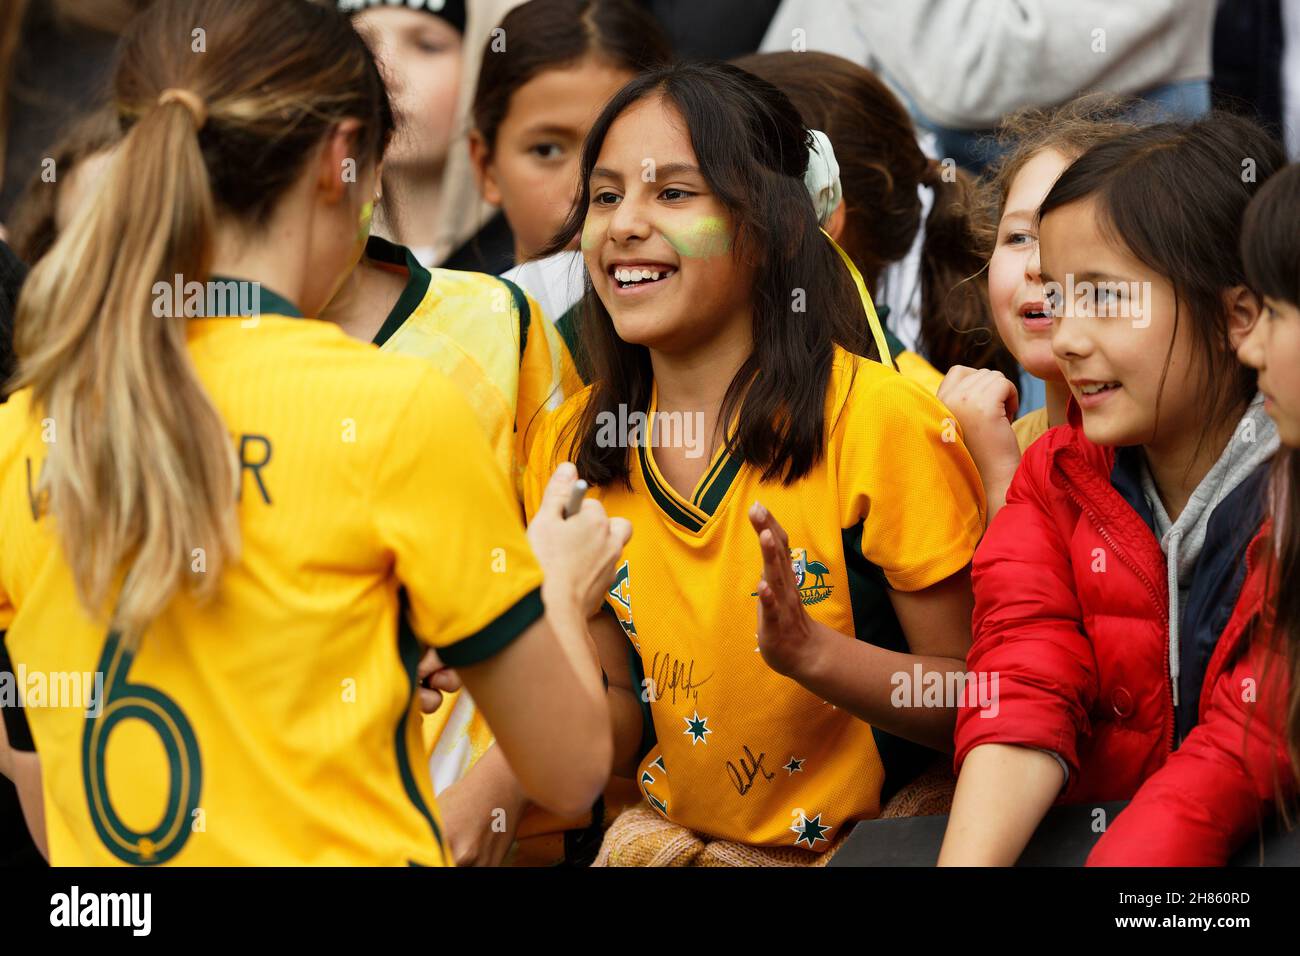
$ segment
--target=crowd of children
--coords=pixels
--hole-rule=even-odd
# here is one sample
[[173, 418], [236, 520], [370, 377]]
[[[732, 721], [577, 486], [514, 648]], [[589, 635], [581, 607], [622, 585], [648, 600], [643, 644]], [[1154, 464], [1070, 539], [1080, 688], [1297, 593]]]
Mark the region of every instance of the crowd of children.
[[[1090, 864], [1218, 864], [1292, 808], [1300, 773], [1300, 171], [1265, 128], [1236, 114], [1154, 123], [1127, 100], [1097, 94], [1006, 118], [1000, 156], [980, 180], [927, 154], [901, 101], [866, 68], [826, 53], [766, 53], [730, 62], [675, 60], [657, 23], [630, 0], [530, 0], [508, 13], [484, 50], [472, 101], [469, 152], [482, 198], [501, 210], [463, 249], [439, 251], [431, 235], [465, 31], [464, 3], [437, 4], [437, 14], [341, 0], [175, 0], [138, 16], [124, 34], [107, 111], [93, 114], [58, 148], [59, 181], [31, 186], [10, 236], [28, 267], [13, 314], [13, 367], [0, 413], [0, 674], [97, 674], [93, 701], [5, 703], [0, 760], [36, 846], [53, 864], [370, 864], [825, 865], [859, 822], [916, 812], [949, 813], [940, 865], [1013, 865], [1053, 804], [1129, 801], [1092, 850]], [[251, 291], [258, 308], [158, 308], [157, 287], [174, 279]], [[1019, 415], [1026, 379], [1043, 382], [1046, 404]]]

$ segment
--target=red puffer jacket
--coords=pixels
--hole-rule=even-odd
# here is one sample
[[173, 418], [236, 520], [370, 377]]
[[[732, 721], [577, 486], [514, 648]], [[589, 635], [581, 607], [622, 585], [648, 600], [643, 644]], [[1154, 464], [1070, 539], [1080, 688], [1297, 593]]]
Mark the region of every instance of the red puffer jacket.
[[[992, 743], [1023, 745], [1057, 753], [1069, 769], [1069, 779], [1057, 802], [1080, 803], [1129, 799], [1165, 763], [1174, 747], [1175, 712], [1169, 662], [1167, 566], [1157, 538], [1130, 500], [1141, 496], [1129, 481], [1130, 499], [1117, 491], [1116, 451], [1087, 441], [1072, 403], [1070, 425], [1054, 428], [1028, 449], [1000, 510], [976, 553], [973, 568], [975, 597], [974, 640], [967, 662], [968, 669], [987, 683], [997, 705], [991, 708], [959, 707], [955, 739], [955, 765], [958, 770], [972, 747]], [[1195, 626], [1212, 648], [1219, 614], [1225, 622], [1236, 596], [1235, 590]], [[1191, 683], [1205, 703], [1228, 662], [1217, 653], [1210, 658], [1203, 681]], [[1258, 526], [1260, 519], [1224, 512], [1218, 524], [1238, 527], [1240, 553]], [[1237, 500], [1258, 499], [1244, 487]], [[1240, 567], [1240, 554], [1229, 560]]]
[[1287, 800], [1295, 793], [1296, 782], [1286, 749], [1283, 729], [1290, 684], [1267, 610], [1265, 552], [1270, 542], [1268, 525], [1251, 544], [1247, 562], [1247, 575], [1237, 606], [1216, 647], [1210, 668], [1220, 675], [1213, 688], [1201, 696], [1199, 723], [1165, 765], [1143, 784], [1129, 806], [1114, 820], [1088, 858], [1088, 866], [1221, 866], [1273, 810], [1279, 793]]

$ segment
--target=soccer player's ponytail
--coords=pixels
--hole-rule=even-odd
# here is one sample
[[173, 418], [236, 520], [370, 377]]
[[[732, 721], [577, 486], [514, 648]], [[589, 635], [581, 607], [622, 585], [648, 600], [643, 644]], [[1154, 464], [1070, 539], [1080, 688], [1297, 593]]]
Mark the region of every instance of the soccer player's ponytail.
[[394, 125], [387, 95], [373, 58], [346, 18], [329, 6], [280, 0], [172, 0], [137, 18], [126, 33], [114, 82], [114, 104], [125, 135], [104, 185], [27, 279], [16, 322], [17, 387], [29, 386], [47, 448], [37, 499], [53, 521], [81, 601], [93, 616], [111, 615], [111, 626], [132, 644], [186, 582], [199, 599], [213, 594], [222, 569], [238, 550], [237, 496], [238, 466], [227, 427], [198, 379], [186, 347], [186, 319], [178, 302], [161, 318], [155, 314], [154, 284], [208, 280], [216, 217], [232, 217], [252, 231], [265, 224], [279, 199], [330, 128], [347, 117], [360, 120], [358, 165], [379, 159]]

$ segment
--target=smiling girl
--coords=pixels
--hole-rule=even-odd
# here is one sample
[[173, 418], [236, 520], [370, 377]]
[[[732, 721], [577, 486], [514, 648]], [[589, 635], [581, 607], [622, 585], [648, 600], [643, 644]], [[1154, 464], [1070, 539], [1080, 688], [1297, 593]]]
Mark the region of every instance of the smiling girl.
[[[971, 610], [967, 566], [981, 530], [983, 502], [974, 466], [936, 398], [871, 358], [860, 301], [849, 273], [822, 232], [804, 180], [812, 137], [789, 100], [771, 85], [732, 66], [702, 64], [676, 67], [637, 78], [617, 95], [594, 125], [583, 154], [581, 198], [555, 244], [562, 247], [579, 234], [592, 287], [578, 325], [594, 371], [593, 385], [554, 415], [533, 447], [526, 500], [530, 510], [552, 461], [572, 459], [610, 513], [631, 519], [637, 534], [592, 631], [608, 678], [618, 773], [638, 781], [647, 803], [616, 823], [602, 852], [605, 861], [728, 861], [809, 862], [835, 844], [855, 820], [876, 816], [883, 800], [926, 761], [908, 741], [942, 749], [950, 742], [953, 707], [896, 705], [897, 674], [942, 676], [962, 669]], [[617, 430], [632, 412], [645, 415], [646, 429]]]
[[[473, 100], [470, 154], [483, 198], [502, 212], [445, 264], [450, 268], [469, 268], [498, 274], [537, 255], [551, 241], [567, 216], [577, 187], [579, 153], [588, 129], [607, 101], [638, 72], [666, 65], [672, 53], [658, 22], [632, 0], [531, 0], [514, 8], [500, 23], [505, 47], [493, 36], [484, 53]], [[557, 320], [567, 309], [542, 301], [548, 315]]]
[[1024, 450], [1050, 428], [1065, 423], [1069, 391], [1051, 348], [1052, 324], [1041, 274], [1037, 210], [1054, 182], [1071, 163], [1091, 147], [1135, 128], [1119, 118], [1133, 105], [1127, 100], [1100, 94], [1080, 98], [1056, 109], [1028, 109], [1006, 118], [999, 130], [999, 141], [1007, 150], [991, 169], [983, 188], [993, 233], [986, 236], [988, 297], [998, 334], [1027, 374], [1045, 382], [1046, 405], [1017, 419], [1019, 396], [1015, 385], [996, 368], [953, 366], [937, 394], [962, 425], [964, 437], [984, 481], [990, 522], [1001, 507]]
[[1071, 393], [1069, 423], [1030, 447], [975, 558], [975, 639], [968, 661], [974, 673], [999, 675], [999, 709], [995, 717], [962, 707], [955, 733], [959, 779], [940, 864], [1013, 864], [1051, 803], [1129, 799], [1197, 724], [1200, 703], [1223, 669], [1215, 646], [1244, 580], [1244, 556], [1261, 520], [1262, 487], [1278, 435], [1258, 396], [1255, 372], [1236, 363], [1234, 351], [1257, 319], [1260, 302], [1249, 289], [1238, 248], [1242, 214], [1258, 187], [1283, 162], [1279, 147], [1260, 128], [1241, 118], [1219, 114], [1189, 125], [1163, 124], [1132, 132], [1089, 150], [1056, 181], [1039, 209], [1042, 273], [1053, 312], [1052, 350]]
[[1276, 424], [1282, 448], [1275, 461], [1270, 486], [1270, 519], [1250, 546], [1242, 593], [1214, 653], [1223, 661], [1220, 678], [1201, 702], [1201, 721], [1167, 763], [1149, 779], [1091, 852], [1088, 865], [1223, 865], [1278, 804], [1287, 805], [1300, 782], [1300, 690], [1300, 598], [1294, 583], [1300, 579], [1300, 254], [1300, 166], [1292, 165], [1269, 180], [1250, 204], [1243, 225], [1242, 251], [1249, 283], [1263, 298], [1263, 314], [1238, 349], [1239, 360], [1257, 371], [1265, 409]]

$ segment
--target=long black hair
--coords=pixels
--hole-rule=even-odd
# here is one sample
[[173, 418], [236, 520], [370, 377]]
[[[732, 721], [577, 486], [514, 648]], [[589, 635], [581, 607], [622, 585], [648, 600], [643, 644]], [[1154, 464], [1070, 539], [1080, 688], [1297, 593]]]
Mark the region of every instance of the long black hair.
[[[674, 65], [633, 79], [608, 104], [589, 132], [582, 154], [579, 194], [569, 217], [543, 256], [564, 250], [580, 234], [590, 201], [590, 177], [611, 126], [626, 109], [649, 96], [662, 95], [682, 116], [704, 180], [730, 213], [737, 234], [732, 254], [755, 266], [753, 351], [734, 376], [724, 396], [719, 420], [737, 424], [725, 437], [728, 454], [762, 468], [764, 481], [781, 478], [787, 485], [808, 473], [824, 454], [826, 393], [836, 344], [859, 355], [878, 358], [851, 275], [820, 228], [804, 180], [812, 137], [790, 100], [773, 85], [729, 64], [701, 61]], [[648, 348], [622, 341], [588, 277], [586, 295], [578, 317], [579, 359], [594, 385], [582, 416], [569, 431], [570, 456], [586, 480], [598, 485], [629, 480], [629, 450], [597, 441], [600, 413], [648, 409], [653, 377]]]

